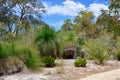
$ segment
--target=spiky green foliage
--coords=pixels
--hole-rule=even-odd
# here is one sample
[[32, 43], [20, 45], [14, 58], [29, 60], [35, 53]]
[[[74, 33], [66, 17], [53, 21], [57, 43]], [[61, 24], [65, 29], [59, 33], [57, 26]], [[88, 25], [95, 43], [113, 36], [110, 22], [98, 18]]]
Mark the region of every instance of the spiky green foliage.
[[16, 57], [20, 60], [29, 68], [33, 69], [37, 69], [41, 64], [40, 57], [39, 56], [39, 52], [36, 45], [34, 43], [34, 37], [30, 36], [26, 36], [22, 38], [13, 42], [9, 42], [1, 41], [0, 44], [0, 59], [5, 59], [11, 57]]
[[40, 64], [37, 56], [31, 54], [31, 53], [27, 53], [30, 54], [26, 57], [28, 57], [25, 62], [26, 66], [29, 68], [34, 69], [38, 69]]
[[24, 63], [27, 67], [31, 69], [35, 69], [39, 68], [42, 63], [41, 62], [40, 56], [39, 53], [37, 46], [38, 45], [35, 45], [34, 41], [35, 43], [34, 39], [35, 41], [35, 37], [33, 35], [29, 36], [31, 35], [28, 35], [24, 37], [19, 40], [16, 41], [17, 47], [16, 45], [17, 52], [18, 50], [18, 55], [17, 55]]
[[36, 40], [38, 42], [38, 46], [41, 54], [45, 56], [48, 55], [54, 56], [55, 57], [59, 56], [60, 52], [60, 44], [56, 36], [56, 33], [54, 29], [48, 26], [44, 26], [46, 27], [43, 27], [41, 31], [39, 31], [38, 36]]
[[15, 48], [15, 44], [13, 43], [9, 43], [1, 41], [0, 42], [0, 59], [5, 58], [7, 58], [11, 56], [14, 56], [17, 52]]

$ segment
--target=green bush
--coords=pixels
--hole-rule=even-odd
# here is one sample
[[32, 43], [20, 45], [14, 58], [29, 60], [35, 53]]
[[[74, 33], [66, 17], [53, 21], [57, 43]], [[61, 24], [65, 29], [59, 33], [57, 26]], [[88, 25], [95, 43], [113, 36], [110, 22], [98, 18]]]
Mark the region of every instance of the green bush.
[[27, 67], [28, 68], [32, 69], [36, 69], [41, 66], [41, 61], [39, 57], [40, 57], [39, 54], [39, 52], [36, 45], [34, 44], [34, 40], [33, 40], [29, 37], [30, 38], [26, 37], [22, 37], [24, 38], [14, 41], [15, 42], [0, 41], [0, 60], [6, 59], [10, 57], [16, 57], [22, 61], [23, 63], [24, 61], [24, 63]]
[[44, 56], [46, 57], [42, 57], [44, 58], [42, 59], [44, 64], [45, 64], [46, 67], [54, 67], [55, 65], [55, 58], [54, 58], [50, 56]]
[[89, 59], [95, 60], [95, 62], [99, 63], [97, 64], [102, 64], [103, 65], [105, 60], [107, 59], [108, 55], [108, 49], [107, 45], [104, 45], [106, 44], [99, 39], [95, 39], [95, 40], [88, 41], [87, 45], [88, 49], [86, 50], [87, 52], [85, 53], [89, 53], [87, 55]]
[[120, 51], [119, 53], [118, 51], [117, 56], [118, 61], [120, 61]]
[[1, 43], [0, 44], [0, 59], [5, 58], [9, 56], [9, 53], [7, 51], [7, 46], [5, 44]]
[[79, 45], [85, 45], [85, 39], [83, 38], [78, 38], [78, 41]]
[[37, 59], [36, 56], [31, 55], [30, 57], [29, 55], [29, 57], [26, 61], [25, 63], [28, 68], [34, 69], [38, 69], [39, 65], [38, 57]]
[[1, 41], [0, 44], [0, 59], [5, 58], [7, 58], [11, 56], [15, 56], [16, 52], [16, 47], [15, 49], [16, 45], [13, 43], [9, 43]]
[[75, 66], [78, 67], [85, 67], [87, 63], [86, 59], [80, 58], [78, 58], [74, 63]]
[[17, 55], [24, 63], [27, 67], [27, 68], [32, 69], [34, 70], [39, 68], [41, 66], [38, 64], [41, 64], [39, 57], [40, 57], [39, 54], [39, 52], [33, 42], [34, 41], [29, 40], [29, 41], [26, 39], [22, 39], [21, 41], [17, 41], [16, 51], [17, 50], [18, 51], [18, 55]]
[[[39, 61], [37, 55], [34, 55], [35, 54], [32, 49], [28, 48], [22, 49], [21, 52], [22, 52], [21, 59], [29, 69], [30, 68], [30, 69], [38, 69], [39, 66]], [[34, 53], [34, 54], [33, 53]]]

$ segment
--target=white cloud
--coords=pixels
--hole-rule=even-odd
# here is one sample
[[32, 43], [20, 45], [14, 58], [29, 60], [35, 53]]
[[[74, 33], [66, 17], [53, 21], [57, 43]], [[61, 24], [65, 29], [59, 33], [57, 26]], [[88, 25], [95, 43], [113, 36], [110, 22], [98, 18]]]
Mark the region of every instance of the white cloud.
[[84, 5], [78, 2], [75, 2], [71, 0], [66, 0], [65, 3], [64, 1], [62, 5], [57, 5], [51, 6], [50, 4], [48, 5], [45, 4], [46, 10], [47, 10], [47, 14], [51, 15], [55, 14], [64, 15], [72, 16], [76, 16], [79, 11], [81, 10], [85, 10], [86, 9]]
[[100, 14], [100, 10], [103, 9], [108, 10], [108, 6], [107, 6], [103, 4], [91, 3], [93, 4], [89, 4], [91, 5], [87, 8], [88, 10], [93, 12], [96, 17], [98, 17]]
[[109, 7], [104, 4], [93, 3], [91, 4], [87, 7], [84, 7], [86, 6], [79, 2], [74, 2], [74, 0], [67, 0], [63, 2], [62, 5], [51, 5], [50, 3], [46, 2], [44, 3], [44, 7], [45, 6], [47, 11], [47, 15], [52, 15], [56, 14], [59, 15], [72, 16], [76, 16], [78, 13], [79, 12], [82, 10], [85, 10], [92, 11], [95, 15], [97, 18], [100, 14], [100, 10], [103, 9], [109, 9], [107, 8]]

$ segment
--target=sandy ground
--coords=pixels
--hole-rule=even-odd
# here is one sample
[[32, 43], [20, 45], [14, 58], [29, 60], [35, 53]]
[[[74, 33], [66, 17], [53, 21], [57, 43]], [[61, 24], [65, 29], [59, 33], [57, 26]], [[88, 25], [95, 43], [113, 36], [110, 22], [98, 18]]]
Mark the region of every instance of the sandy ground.
[[1, 79], [0, 80], [48, 80], [46, 76], [45, 76], [40, 73], [36, 73], [32, 74], [33, 73], [29, 74], [31, 73], [27, 74], [18, 73], [18, 74], [6, 76], [1, 77]]
[[95, 64], [93, 61], [87, 61], [88, 63], [86, 67], [84, 68], [80, 67], [76, 67], [74, 66], [74, 62], [75, 60], [74, 59], [68, 60], [62, 60], [58, 61], [58, 66], [53, 68], [43, 68], [43, 70], [44, 71], [40, 72], [35, 73], [37, 72], [25, 73], [20, 73], [12, 75], [4, 76], [0, 77], [0, 80], [120, 80], [120, 75], [119, 77], [120, 71], [120, 62], [116, 61], [111, 61], [105, 62], [107, 63], [103, 66]]
[[79, 67], [74, 67], [74, 60], [64, 60], [64, 62], [62, 63], [64, 63], [62, 67], [57, 67], [53, 69], [54, 68], [47, 69], [49, 68], [45, 69], [45, 72], [49, 71], [48, 74], [49, 77], [47, 78], [50, 80], [79, 80], [88, 76], [98, 73], [100, 73], [108, 71], [115, 69], [118, 69], [120, 64], [119, 62], [115, 61], [109, 61], [103, 66], [95, 64], [93, 61], [87, 61], [88, 63], [86, 67], [85, 68]]
[[97, 74], [90, 76], [87, 77], [79, 80], [120, 80], [120, 69], [115, 69], [117, 70], [113, 70], [106, 72]]

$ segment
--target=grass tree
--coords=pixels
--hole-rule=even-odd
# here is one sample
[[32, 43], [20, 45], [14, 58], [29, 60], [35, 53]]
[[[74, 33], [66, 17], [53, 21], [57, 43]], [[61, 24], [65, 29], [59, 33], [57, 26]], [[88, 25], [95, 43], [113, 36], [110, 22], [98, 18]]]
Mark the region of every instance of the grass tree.
[[54, 29], [48, 26], [46, 26], [42, 28], [43, 29], [38, 32], [38, 36], [36, 40], [38, 43], [38, 45], [41, 55], [46, 56], [50, 55], [48, 56], [58, 57], [60, 52], [60, 44], [56, 36], [56, 33]]
[[22, 71], [25, 66], [30, 69], [38, 69], [42, 64], [40, 63], [42, 63], [38, 55], [39, 53], [38, 49], [37, 51], [37, 46], [35, 46], [34, 41], [32, 38], [32, 36], [25, 36], [24, 34], [24, 37], [14, 40], [16, 41], [9, 42], [1, 40], [0, 41], [0, 75], [10, 74], [15, 73], [21, 71]]
[[2, 75], [14, 73], [20, 71], [22, 71], [18, 69], [22, 69], [23, 65], [22, 61], [21, 61], [17, 58], [16, 57], [17, 52], [16, 51], [15, 44], [13, 43], [9, 43], [1, 41], [0, 42], [0, 75]]

